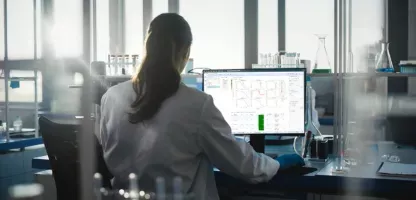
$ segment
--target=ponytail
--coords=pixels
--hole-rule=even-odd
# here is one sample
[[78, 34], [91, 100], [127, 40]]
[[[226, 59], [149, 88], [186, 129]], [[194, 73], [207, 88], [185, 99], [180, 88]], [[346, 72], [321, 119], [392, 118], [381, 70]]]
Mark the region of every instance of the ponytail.
[[180, 59], [184, 59], [183, 50], [190, 47], [192, 39], [189, 26], [185, 20], [180, 15], [170, 13], [160, 15], [154, 19], [150, 25], [146, 41], [146, 54], [138, 72], [133, 78], [133, 88], [136, 94], [136, 99], [131, 105], [133, 112], [129, 113], [129, 121], [132, 123], [137, 123], [149, 120], [157, 113], [165, 100], [175, 94], [179, 87], [181, 79], [179, 70], [181, 62]]

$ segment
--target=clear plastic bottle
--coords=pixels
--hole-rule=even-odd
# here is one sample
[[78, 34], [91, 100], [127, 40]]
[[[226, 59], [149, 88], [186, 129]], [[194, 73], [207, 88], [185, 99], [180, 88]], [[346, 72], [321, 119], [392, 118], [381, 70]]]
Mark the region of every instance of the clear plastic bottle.
[[3, 123], [0, 119], [0, 142], [3, 142], [7, 139], [6, 136], [7, 138], [5, 128], [3, 127]]
[[13, 127], [15, 132], [20, 132], [22, 131], [22, 127], [23, 123], [20, 117], [21, 116], [17, 116], [13, 123]]

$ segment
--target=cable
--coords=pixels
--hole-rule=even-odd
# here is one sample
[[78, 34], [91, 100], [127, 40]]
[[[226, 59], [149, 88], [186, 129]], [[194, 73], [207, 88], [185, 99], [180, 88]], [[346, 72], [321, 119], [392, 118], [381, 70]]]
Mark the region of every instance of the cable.
[[194, 69], [190, 69], [190, 70], [186, 72], [189, 73], [200, 74], [202, 73], [196, 72], [193, 71], [196, 70], [210, 70], [210, 68], [192, 68]]

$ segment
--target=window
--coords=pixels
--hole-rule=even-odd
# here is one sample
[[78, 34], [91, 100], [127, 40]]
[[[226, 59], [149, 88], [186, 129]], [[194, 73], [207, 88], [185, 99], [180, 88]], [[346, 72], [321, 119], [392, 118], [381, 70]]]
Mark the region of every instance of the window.
[[82, 10], [83, 10], [82, 0], [54, 0], [54, 24], [52, 30], [52, 43], [55, 49], [55, 53], [57, 57], [77, 57], [82, 56], [83, 52], [83, 14]]
[[[8, 57], [10, 60], [23, 59], [34, 59], [34, 20], [33, 15], [34, 9], [33, 0], [15, 0], [11, 1], [9, 0], [7, 6], [8, 14], [7, 12], [8, 22]], [[5, 55], [4, 48], [5, 43], [4, 42], [4, 0], [0, 0], [0, 14], [1, 18], [0, 23], [0, 60], [3, 60]], [[38, 59], [41, 55], [41, 37], [40, 33], [41, 27], [41, 11], [40, 7], [42, 2], [39, 0], [37, 2], [37, 55]]]
[[244, 68], [244, 1], [238, 0], [212, 0], [208, 1], [194, 0], [180, 0], [180, 14], [187, 20], [191, 27], [194, 39], [191, 49], [190, 57], [194, 59], [194, 68], [226, 68]]
[[[4, 41], [4, 20], [0, 20], [0, 60], [4, 60], [4, 44], [5, 46]], [[0, 19], [3, 19], [4, 13], [4, 0], [0, 0], [0, 17], [1, 17]]]
[[168, 0], [153, 0], [152, 3], [152, 12], [153, 18], [154, 18], [163, 13], [167, 13], [168, 11]]
[[[8, 85], [9, 89], [8, 91], [9, 95], [9, 101], [12, 102], [34, 102], [35, 97], [34, 94], [34, 81], [32, 80], [26, 80], [24, 81], [19, 81], [18, 84], [19, 86], [15, 88], [11, 88], [11, 84], [10, 81]], [[10, 77], [34, 77], [34, 71], [30, 71], [12, 70], [10, 73]], [[38, 102], [42, 102], [42, 75], [40, 71], [37, 72], [38, 75], [37, 84], [38, 91], [37, 89], [38, 95]], [[1, 79], [0, 86], [0, 101], [3, 102], [5, 101], [5, 94], [4, 79]]]
[[306, 59], [311, 61], [311, 66], [314, 66], [316, 54], [318, 47], [318, 38], [316, 34], [326, 35], [326, 47], [330, 62], [333, 72], [334, 62], [334, 0], [316, 0], [312, 1], [306, 0], [291, 0], [286, 2], [286, 50], [292, 52], [299, 52], [302, 59]]
[[[7, 13], [8, 21], [7, 25], [8, 41], [8, 57], [10, 60], [19, 59], [34, 59], [34, 20], [33, 15], [34, 9], [33, 0], [16, 0], [10, 1], [7, 2]], [[4, 58], [4, 22], [1, 21], [2, 31], [2, 54], [3, 54], [2, 58]], [[1, 16], [3, 21], [3, 17], [4, 13], [2, 4], [1, 9]], [[5, 3], [1, 0], [1, 4]]]
[[383, 39], [384, 21], [384, 1], [376, 0], [371, 0], [361, 1], [355, 0], [357, 1], [352, 1], [352, 9], [351, 24], [352, 28], [351, 33], [351, 50], [353, 54], [353, 59], [354, 63], [353, 68], [353, 72], [366, 72], [369, 67], [374, 69], [375, 65], [375, 56], [379, 53], [381, 48], [380, 44]]
[[274, 53], [278, 52], [278, 17], [277, 19], [278, 13], [278, 0], [259, 0], [258, 3], [258, 50], [259, 54], [262, 53]]
[[143, 0], [125, 0], [125, 34], [126, 54], [141, 54], [143, 49], [143, 37], [144, 39], [143, 32]]
[[107, 62], [107, 57], [109, 53], [110, 44], [109, 31], [109, 0], [98, 0], [100, 1], [96, 1], [96, 16], [97, 22], [96, 20], [97, 34], [97, 60], [99, 61], [103, 61]]

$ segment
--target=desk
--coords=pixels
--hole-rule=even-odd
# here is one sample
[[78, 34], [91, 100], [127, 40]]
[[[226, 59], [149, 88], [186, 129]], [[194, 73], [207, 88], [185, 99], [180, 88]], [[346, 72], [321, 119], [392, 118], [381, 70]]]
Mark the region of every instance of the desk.
[[[408, 195], [416, 189], [416, 177], [390, 177], [377, 175], [376, 172], [381, 163], [381, 160], [377, 160], [372, 164], [365, 164], [350, 168], [349, 172], [344, 174], [333, 174], [332, 170], [335, 166], [335, 162], [332, 162], [319, 171], [316, 175], [320, 182], [321, 190], [327, 194], [330, 193], [341, 193], [376, 196], [383, 197], [388, 197], [396, 199], [405, 195]], [[416, 149], [408, 148], [397, 148], [397, 146], [391, 142], [381, 142], [378, 144], [379, 148], [379, 159], [383, 154], [398, 155], [403, 163], [416, 163]]]
[[[379, 162], [372, 165], [361, 166], [353, 169], [347, 174], [332, 174], [332, 169], [334, 165], [333, 159], [326, 163], [318, 162], [307, 162], [307, 165], [318, 169], [317, 171], [303, 176], [278, 174], [271, 180], [267, 183], [252, 185], [231, 177], [219, 171], [215, 172], [216, 181], [218, 187], [225, 187], [231, 190], [237, 190], [254, 191], [260, 193], [271, 193], [279, 191], [289, 191], [322, 194], [342, 194], [359, 195], [383, 197], [392, 197], [396, 199], [408, 194], [416, 188], [416, 178], [408, 178], [386, 177], [376, 175], [376, 170], [379, 165]], [[400, 156], [402, 162], [408, 162], [413, 159], [416, 164], [416, 150], [408, 149], [398, 149], [391, 143], [380, 144], [380, 153], [387, 152]], [[32, 159], [32, 167], [38, 169], [50, 169], [49, 161], [47, 156], [43, 156]], [[285, 153], [290, 153], [291, 147], [287, 146], [279, 147], [274, 147], [266, 146], [266, 152], [275, 153], [277, 151]]]
[[31, 138], [25, 139], [21, 138], [23, 139], [11, 139], [9, 140], [11, 141], [7, 142], [0, 141], [0, 151], [8, 151], [12, 149], [22, 149], [26, 147], [33, 146], [41, 144], [43, 144], [43, 142], [42, 138]]

